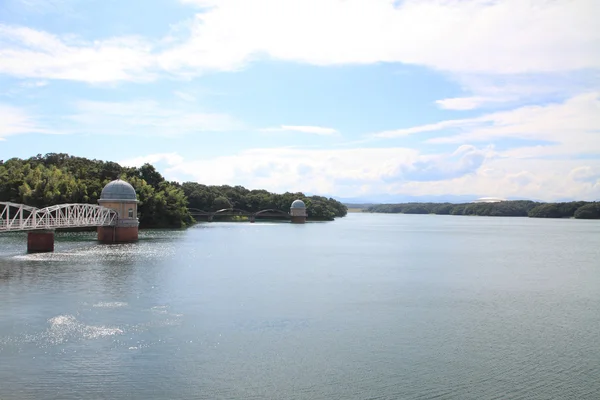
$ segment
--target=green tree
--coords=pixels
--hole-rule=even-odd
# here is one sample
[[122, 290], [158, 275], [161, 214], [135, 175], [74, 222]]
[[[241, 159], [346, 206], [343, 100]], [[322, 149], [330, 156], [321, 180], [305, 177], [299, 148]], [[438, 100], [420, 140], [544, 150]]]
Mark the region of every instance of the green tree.
[[10, 201], [40, 207], [63, 203], [89, 203], [96, 204], [104, 185], [119, 177], [131, 183], [136, 190], [138, 199], [138, 211], [141, 227], [181, 227], [193, 222], [187, 207], [210, 211], [233, 207], [239, 208], [252, 212], [268, 209], [276, 209], [287, 211], [294, 200], [301, 199], [305, 201], [311, 219], [329, 219], [345, 216], [348, 211], [343, 204], [333, 199], [316, 196], [307, 197], [302, 193], [292, 193], [276, 194], [263, 190], [249, 190], [241, 186], [208, 186], [193, 182], [178, 183], [166, 181], [152, 165], [146, 164], [139, 168], [123, 167], [116, 163], [77, 157], [61, 153], [50, 153], [43, 156], [39, 154], [26, 160], [16, 158], [0, 161], [0, 201]]
[[228, 208], [232, 208], [232, 205], [228, 198], [224, 196], [219, 196], [214, 199], [212, 208], [216, 210], [226, 209]]
[[575, 211], [574, 216], [577, 219], [600, 219], [600, 203], [595, 202], [593, 203], [589, 203], [584, 205], [580, 207]]

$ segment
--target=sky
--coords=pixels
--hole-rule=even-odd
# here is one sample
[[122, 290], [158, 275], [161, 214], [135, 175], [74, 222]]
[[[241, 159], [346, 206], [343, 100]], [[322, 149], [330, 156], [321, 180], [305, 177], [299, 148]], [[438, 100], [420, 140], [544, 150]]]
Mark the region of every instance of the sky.
[[13, 0], [0, 0], [0, 159], [61, 153], [137, 166], [149, 161], [169, 180], [234, 185], [277, 192], [300, 191], [346, 199], [484, 197], [520, 198], [547, 201], [600, 199], [600, 1], [592, 0]]

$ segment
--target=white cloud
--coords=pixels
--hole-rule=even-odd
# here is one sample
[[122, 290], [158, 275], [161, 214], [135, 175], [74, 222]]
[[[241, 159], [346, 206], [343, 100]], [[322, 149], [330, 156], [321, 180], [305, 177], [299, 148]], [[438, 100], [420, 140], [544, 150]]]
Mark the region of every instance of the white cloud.
[[127, 159], [118, 162], [120, 165], [130, 167], [140, 167], [147, 163], [153, 164], [158, 163], [165, 163], [169, 166], [174, 166], [179, 165], [185, 160], [181, 156], [176, 153], [159, 153]]
[[445, 71], [491, 73], [518, 73], [564, 71], [600, 67], [600, 34], [595, 16], [600, 14], [600, 3], [594, 0], [531, 2], [516, 0], [497, 1], [409, 0], [399, 3], [389, 0], [225, 0], [214, 2], [201, 0], [200, 5], [213, 7], [197, 15], [191, 26], [191, 35], [174, 49], [161, 54], [160, 61], [164, 68], [174, 70], [194, 68], [233, 70], [261, 54], [278, 59], [303, 62], [319, 65], [351, 64], [366, 64], [380, 62], [398, 62], [423, 65]]
[[450, 128], [464, 127], [470, 125], [475, 125], [479, 122], [478, 118], [471, 119], [449, 120], [436, 123], [401, 129], [384, 131], [372, 134], [373, 137], [382, 138], [394, 138], [406, 136], [419, 133], [438, 131]]
[[151, 46], [142, 39], [135, 37], [123, 37], [91, 42], [82, 41], [71, 38], [61, 37], [45, 32], [23, 27], [4, 25], [0, 24], [0, 73], [26, 78], [62, 79], [97, 83], [121, 81], [147, 81], [153, 78], [153, 60], [150, 53]]
[[29, 13], [50, 14], [60, 14], [63, 19], [66, 16], [70, 17], [76, 15], [74, 7], [76, 0], [6, 0], [9, 4], [12, 3], [18, 5]]
[[192, 160], [185, 160], [173, 153], [159, 154], [136, 158], [129, 165], [140, 165], [144, 162], [164, 161], [169, 165], [160, 171], [169, 179], [182, 181], [193, 180], [205, 184], [216, 184], [243, 185], [251, 189], [262, 188], [276, 192], [299, 191], [349, 197], [367, 194], [436, 195], [463, 195], [528, 198], [549, 201], [566, 198], [590, 200], [600, 199], [600, 160], [541, 160], [521, 159], [513, 160], [499, 157], [490, 149], [464, 145], [447, 154], [422, 154], [413, 149], [401, 148], [366, 148], [322, 150], [281, 148], [245, 150], [234, 155]]
[[570, 98], [582, 93], [600, 89], [600, 70], [581, 70], [570, 72], [536, 73], [520, 74], [491, 74], [456, 73], [450, 74], [460, 85], [465, 93], [471, 94], [467, 96], [444, 99], [436, 101], [437, 105], [442, 109], [468, 110], [479, 108], [491, 108], [499, 106], [515, 106], [540, 103], [549, 98]]
[[572, 180], [576, 181], [594, 183], [600, 183], [600, 168], [593, 168], [590, 166], [583, 166], [575, 168], [570, 171], [569, 176]]
[[232, 130], [241, 128], [241, 124], [227, 114], [200, 112], [193, 106], [182, 106], [177, 108], [151, 100], [140, 100], [129, 102], [112, 102], [80, 101], [76, 104], [77, 112], [64, 118], [63, 126], [65, 131], [72, 133], [112, 134], [119, 135], [130, 134], [148, 136], [177, 136], [202, 132]]
[[408, 0], [401, 2], [387, 0], [183, 0], [202, 7], [192, 20], [178, 26], [164, 39], [153, 43], [137, 37], [118, 37], [93, 42], [58, 36], [24, 27], [0, 25], [0, 73], [23, 77], [76, 80], [89, 82], [142, 81], [155, 78], [158, 70], [185, 76], [196, 75], [209, 70], [236, 71], [259, 56], [317, 65], [368, 64], [382, 62], [395, 62], [420, 65], [457, 74], [520, 74], [591, 70], [600, 69], [600, 36], [596, 16], [600, 14], [600, 2], [593, 0], [558, 0], [539, 2], [516, 0], [494, 1], [470, 0]]
[[255, 149], [243, 151], [235, 155], [192, 161], [187, 161], [166, 170], [171, 175], [185, 176], [209, 184], [244, 184], [254, 188], [265, 188], [276, 191], [299, 190], [332, 193], [336, 188], [336, 181], [342, 181], [354, 184], [362, 182], [375, 182], [386, 176], [394, 173], [399, 164], [410, 164], [418, 159], [418, 152], [412, 149], [400, 148], [332, 150], [313, 150], [281, 148]]
[[504, 157], [516, 158], [535, 157], [555, 155], [600, 154], [600, 93], [592, 92], [575, 96], [561, 103], [554, 103], [541, 106], [527, 106], [508, 111], [492, 113], [468, 119], [442, 121], [437, 123], [377, 133], [373, 137], [391, 138], [426, 132], [438, 132], [439, 136], [426, 141], [430, 143], [441, 144], [447, 143], [454, 144], [482, 142], [492, 142], [502, 138], [535, 140], [552, 142], [552, 144], [529, 147], [518, 147], [501, 153]]
[[196, 101], [196, 97], [193, 95], [189, 93], [180, 91], [174, 91], [173, 94], [183, 100], [188, 102], [192, 102]]
[[52, 134], [57, 132], [44, 128], [42, 128], [36, 118], [30, 115], [23, 110], [9, 105], [0, 104], [0, 140], [3, 140], [9, 136], [28, 133], [45, 133]]
[[555, 144], [544, 146], [524, 147], [504, 152], [506, 157], [535, 157], [553, 155], [600, 154], [600, 93], [586, 93], [569, 99], [562, 103], [539, 106], [528, 106], [509, 111], [490, 114], [475, 119], [479, 126], [463, 126], [463, 131], [457, 135], [436, 138], [429, 141], [435, 143], [454, 143], [491, 141], [501, 138], [511, 138], [549, 141]]
[[265, 132], [297, 132], [313, 134], [318, 135], [334, 135], [339, 133], [336, 129], [324, 127], [314, 126], [299, 126], [283, 125], [278, 128], [263, 128], [258, 131]]
[[177, 106], [164, 104], [153, 100], [137, 100], [128, 102], [79, 101], [75, 103], [74, 111], [70, 114], [55, 116], [49, 114], [33, 116], [21, 109], [0, 103], [0, 138], [20, 134], [37, 133], [56, 134], [134, 135], [148, 137], [175, 137], [197, 133], [229, 131], [243, 129], [243, 124], [227, 114], [206, 112], [199, 110], [197, 105], [191, 105], [185, 104]]
[[449, 98], [435, 101], [441, 109], [456, 110], [469, 110], [481, 107], [482, 105], [486, 105], [492, 103], [496, 103], [507, 102], [511, 100], [510, 98], [500, 98], [488, 97], [473, 96], [469, 97], [465, 97]]
[[48, 85], [48, 81], [42, 80], [37, 80], [33, 81], [26, 81], [20, 84], [21, 87], [26, 88], [38, 88], [43, 87]]
[[180, 2], [184, 4], [188, 4], [200, 7], [202, 8], [207, 7], [213, 7], [218, 5], [219, 4], [219, 0], [180, 0]]
[[435, 155], [421, 156], [420, 160], [407, 167], [402, 166], [399, 172], [390, 178], [395, 179], [402, 178], [406, 180], [423, 181], [439, 181], [457, 178], [472, 174], [477, 172], [487, 159], [493, 157], [494, 153], [492, 148], [483, 149], [479, 149], [471, 145], [461, 145], [452, 153]]

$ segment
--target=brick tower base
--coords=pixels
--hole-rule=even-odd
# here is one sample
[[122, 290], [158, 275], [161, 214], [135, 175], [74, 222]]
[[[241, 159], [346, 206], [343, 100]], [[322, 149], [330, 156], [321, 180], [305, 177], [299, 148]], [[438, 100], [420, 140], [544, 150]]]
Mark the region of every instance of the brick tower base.
[[27, 253], [54, 252], [54, 231], [28, 231], [27, 246]]
[[123, 243], [134, 242], [138, 240], [138, 227], [121, 227], [101, 226], [97, 228], [98, 241], [102, 243]]

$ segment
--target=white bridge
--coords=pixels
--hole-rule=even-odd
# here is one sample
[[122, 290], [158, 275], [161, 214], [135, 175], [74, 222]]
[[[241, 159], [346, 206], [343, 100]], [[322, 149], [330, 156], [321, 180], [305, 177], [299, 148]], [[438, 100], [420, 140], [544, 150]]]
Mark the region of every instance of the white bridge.
[[49, 230], [65, 228], [90, 227], [101, 226], [111, 226], [117, 223], [118, 215], [116, 211], [98, 205], [88, 204], [66, 204], [56, 205], [40, 209], [26, 205], [7, 202], [0, 202], [0, 232], [17, 231], [42, 230]]

